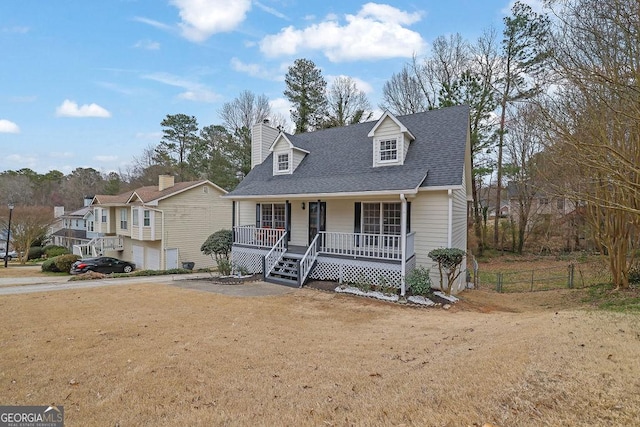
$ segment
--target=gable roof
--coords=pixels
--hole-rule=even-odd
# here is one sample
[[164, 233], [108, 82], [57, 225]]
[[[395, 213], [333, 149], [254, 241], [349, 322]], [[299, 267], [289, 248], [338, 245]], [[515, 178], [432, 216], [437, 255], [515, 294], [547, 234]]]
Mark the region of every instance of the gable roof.
[[261, 164], [256, 166], [227, 197], [276, 196], [314, 194], [330, 194], [370, 192], [399, 192], [431, 187], [450, 187], [462, 185], [465, 156], [469, 127], [469, 109], [466, 105], [396, 117], [416, 139], [410, 145], [403, 165], [379, 167], [372, 167], [373, 139], [367, 135], [380, 121], [370, 122], [294, 135], [287, 135], [287, 139], [295, 146], [309, 152], [298, 166], [294, 173], [289, 175], [274, 175], [272, 169], [272, 153]]
[[92, 204], [115, 206], [119, 206], [137, 202], [144, 204], [156, 203], [161, 200], [202, 185], [208, 185], [213, 187], [226, 194], [226, 190], [207, 180], [199, 180], [195, 181], [189, 181], [176, 183], [172, 186], [160, 191], [157, 185], [141, 187], [135, 190], [126, 192], [116, 195], [96, 195]]
[[406, 126], [391, 113], [387, 109], [383, 114], [378, 120], [372, 129], [369, 131], [368, 136], [370, 137], [374, 137], [375, 133], [379, 126], [383, 123], [385, 119], [389, 118], [399, 127], [401, 132], [407, 134], [412, 138], [410, 139], [415, 139], [415, 137]]

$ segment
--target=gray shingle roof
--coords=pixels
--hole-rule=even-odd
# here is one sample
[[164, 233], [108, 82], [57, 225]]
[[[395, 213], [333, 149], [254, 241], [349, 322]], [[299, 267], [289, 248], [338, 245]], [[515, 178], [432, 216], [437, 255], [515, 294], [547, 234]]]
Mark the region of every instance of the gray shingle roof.
[[457, 186], [462, 184], [466, 144], [469, 125], [469, 109], [464, 105], [397, 117], [416, 138], [410, 144], [404, 165], [373, 168], [373, 141], [367, 135], [376, 122], [370, 122], [300, 134], [287, 136], [294, 146], [310, 151], [291, 175], [273, 175], [271, 153], [262, 164], [255, 167], [228, 196], [254, 196], [312, 194], [407, 190], [418, 187]]

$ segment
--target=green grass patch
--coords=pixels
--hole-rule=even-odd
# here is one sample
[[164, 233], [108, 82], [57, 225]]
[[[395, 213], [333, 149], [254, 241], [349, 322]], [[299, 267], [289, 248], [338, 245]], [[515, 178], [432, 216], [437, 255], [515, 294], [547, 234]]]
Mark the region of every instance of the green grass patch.
[[587, 289], [587, 295], [582, 301], [603, 310], [624, 313], [640, 313], [640, 288], [633, 286], [628, 289], [620, 289], [616, 290], [611, 284], [598, 284]]

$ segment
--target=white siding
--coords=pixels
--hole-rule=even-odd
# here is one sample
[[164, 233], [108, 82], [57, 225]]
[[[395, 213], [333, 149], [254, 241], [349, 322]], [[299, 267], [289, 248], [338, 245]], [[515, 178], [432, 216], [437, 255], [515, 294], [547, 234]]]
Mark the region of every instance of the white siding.
[[290, 243], [294, 245], [301, 245], [306, 246], [308, 243], [308, 206], [309, 202], [305, 200], [305, 210], [302, 210], [302, 201], [300, 200], [290, 201], [291, 205], [291, 232], [292, 234]]
[[301, 163], [305, 156], [305, 153], [298, 150], [293, 150], [293, 170], [295, 171], [299, 164]]
[[[390, 166], [402, 164], [404, 163], [404, 157], [406, 154], [406, 150], [405, 146], [409, 147], [405, 140], [404, 135], [400, 133], [400, 128], [392, 119], [387, 117], [375, 131], [375, 136], [372, 141], [373, 147], [373, 166]], [[379, 153], [379, 141], [382, 139], [391, 139], [394, 138], [397, 140], [398, 160], [394, 162], [389, 162], [379, 163], [380, 154]]]
[[257, 165], [262, 163], [269, 155], [269, 149], [271, 145], [275, 140], [279, 133], [280, 132], [276, 129], [264, 124], [257, 124], [252, 129], [252, 137], [251, 168], [253, 168]]

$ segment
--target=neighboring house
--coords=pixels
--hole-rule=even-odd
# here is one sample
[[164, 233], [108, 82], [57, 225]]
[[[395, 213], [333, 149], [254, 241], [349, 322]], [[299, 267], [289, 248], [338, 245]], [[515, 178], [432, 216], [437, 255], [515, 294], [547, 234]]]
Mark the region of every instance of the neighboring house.
[[[233, 200], [234, 245], [232, 251], [232, 263], [249, 271], [263, 273], [267, 280], [300, 287], [307, 278], [345, 282], [385, 283], [398, 287], [404, 296], [406, 274], [418, 265], [430, 268], [434, 286], [439, 287], [439, 276], [427, 254], [431, 249], [449, 247], [467, 250], [467, 206], [471, 198], [471, 167], [469, 127], [469, 110], [465, 105], [398, 117], [386, 111], [378, 121], [294, 135], [283, 133], [265, 124], [256, 125], [252, 130], [252, 170], [226, 198]], [[463, 272], [454, 290], [459, 292], [465, 285]]]
[[211, 257], [201, 253], [200, 247], [211, 233], [231, 226], [231, 201], [220, 197], [226, 194], [225, 190], [207, 180], [175, 183], [172, 175], [160, 175], [158, 186], [148, 186], [117, 195], [96, 195], [92, 203], [95, 219], [94, 229], [99, 236], [86, 245], [76, 247], [74, 252], [84, 255], [105, 255], [112, 256], [135, 263], [137, 269], [163, 270], [181, 267], [185, 262], [193, 262], [198, 268], [215, 267], [215, 262]]
[[93, 208], [91, 207], [92, 197], [84, 198], [84, 207], [69, 213], [64, 213], [64, 207], [55, 207], [56, 224], [53, 226], [57, 229], [50, 234], [50, 241], [52, 244], [65, 247], [72, 251], [74, 246], [87, 244], [93, 238], [97, 236], [93, 229]]

